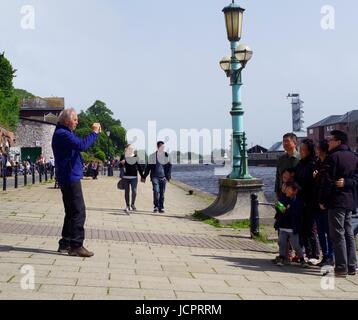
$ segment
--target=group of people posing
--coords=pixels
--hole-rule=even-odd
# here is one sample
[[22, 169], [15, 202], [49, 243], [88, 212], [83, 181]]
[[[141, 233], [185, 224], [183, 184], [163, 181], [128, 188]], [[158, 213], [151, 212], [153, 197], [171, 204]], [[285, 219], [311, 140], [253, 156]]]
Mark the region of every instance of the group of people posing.
[[330, 137], [315, 144], [312, 140], [308, 139], [303, 140], [298, 148], [298, 140], [296, 134], [290, 133], [283, 136], [283, 146], [286, 152], [279, 160], [277, 168], [275, 190], [278, 200], [276, 206], [275, 226], [279, 234], [279, 255], [274, 261], [277, 265], [282, 265], [291, 261], [300, 263], [304, 267], [313, 264], [323, 267], [327, 265], [334, 267], [335, 276], [355, 275], [357, 266], [356, 249], [355, 239], [352, 226], [352, 214], [356, 214], [357, 206], [358, 166], [358, 156], [349, 149], [347, 134], [341, 131], [335, 130], [330, 133]]

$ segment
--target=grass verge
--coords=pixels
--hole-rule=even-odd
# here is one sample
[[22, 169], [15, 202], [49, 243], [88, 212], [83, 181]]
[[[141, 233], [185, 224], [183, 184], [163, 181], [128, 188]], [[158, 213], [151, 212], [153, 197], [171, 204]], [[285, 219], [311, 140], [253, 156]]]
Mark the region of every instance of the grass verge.
[[[191, 216], [195, 219], [202, 222], [212, 226], [216, 228], [228, 228], [238, 230], [249, 230], [250, 228], [250, 221], [249, 219], [238, 221], [235, 222], [230, 224], [224, 225], [220, 224], [219, 220], [216, 219], [212, 217], [210, 217], [198, 212], [196, 212]], [[275, 241], [269, 239], [265, 226], [261, 226], [260, 228], [260, 232], [258, 236], [253, 236], [252, 239], [261, 242], [269, 244], [270, 243], [274, 243]]]

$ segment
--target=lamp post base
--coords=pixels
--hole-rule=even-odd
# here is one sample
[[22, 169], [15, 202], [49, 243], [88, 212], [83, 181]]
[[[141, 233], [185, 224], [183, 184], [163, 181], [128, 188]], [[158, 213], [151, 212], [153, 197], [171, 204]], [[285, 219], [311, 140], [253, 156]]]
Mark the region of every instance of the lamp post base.
[[[221, 224], [229, 224], [237, 221], [250, 219], [251, 203], [250, 195], [253, 193], [257, 194], [259, 202], [267, 202], [266, 198], [262, 190], [263, 184], [262, 180], [254, 178], [248, 180], [238, 179], [220, 179], [219, 184], [220, 189], [217, 198], [212, 205], [205, 209], [196, 212], [218, 219]], [[275, 212], [272, 207], [264, 206], [260, 206], [259, 210], [260, 216], [260, 220], [266, 223], [273, 223]]]

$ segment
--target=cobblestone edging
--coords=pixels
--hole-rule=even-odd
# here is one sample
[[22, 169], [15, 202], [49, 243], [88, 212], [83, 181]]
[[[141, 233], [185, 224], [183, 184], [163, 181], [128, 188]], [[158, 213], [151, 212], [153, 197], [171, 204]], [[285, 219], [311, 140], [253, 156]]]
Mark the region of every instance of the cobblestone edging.
[[[86, 239], [97, 240], [106, 240], [122, 242], [143, 243], [174, 246], [191, 247], [216, 249], [233, 250], [241, 250], [262, 252], [271, 253], [276, 253], [275, 249], [265, 244], [248, 239], [244, 239], [232, 236], [202, 237], [186, 236], [177, 234], [173, 234], [140, 232], [134, 232], [114, 230], [110, 230], [91, 228], [86, 228]], [[59, 237], [61, 234], [61, 227], [56, 226], [15, 223], [4, 223], [0, 222], [0, 233], [17, 234], [50, 237]]]

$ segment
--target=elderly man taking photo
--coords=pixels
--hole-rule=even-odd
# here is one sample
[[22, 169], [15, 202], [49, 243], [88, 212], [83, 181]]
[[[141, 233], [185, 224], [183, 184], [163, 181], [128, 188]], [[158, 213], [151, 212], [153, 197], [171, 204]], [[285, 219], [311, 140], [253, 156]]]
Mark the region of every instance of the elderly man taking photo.
[[70, 109], [66, 109], [60, 114], [58, 124], [55, 130], [52, 141], [52, 147], [55, 159], [56, 178], [61, 189], [65, 212], [64, 224], [62, 231], [62, 237], [59, 243], [59, 247], [58, 252], [67, 253], [72, 256], [86, 257], [90, 257], [95, 254], [87, 250], [83, 245], [85, 234], [84, 227], [86, 216], [86, 212], [81, 183], [83, 176], [83, 160], [80, 152], [88, 150], [93, 145], [101, 131], [101, 125], [97, 123], [92, 124], [92, 133], [82, 140], [73, 133], [78, 124], [78, 118], [75, 109]]

